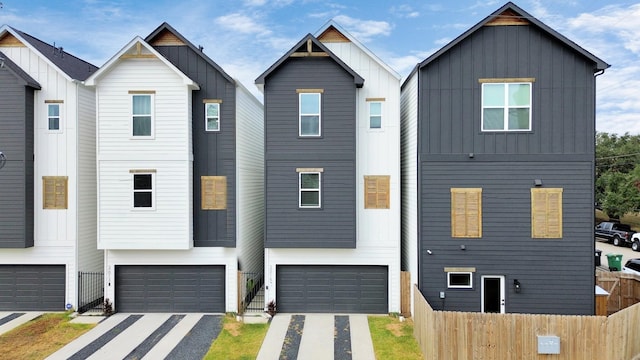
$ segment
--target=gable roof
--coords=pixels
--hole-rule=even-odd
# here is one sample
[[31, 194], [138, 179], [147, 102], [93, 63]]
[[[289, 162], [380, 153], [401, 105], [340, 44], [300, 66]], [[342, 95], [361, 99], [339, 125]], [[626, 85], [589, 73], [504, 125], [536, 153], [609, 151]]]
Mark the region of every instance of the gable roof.
[[31, 87], [35, 89], [40, 90], [41, 88], [40, 84], [30, 76], [16, 64], [4, 54], [0, 50], [0, 70], [6, 70], [12, 73], [16, 78], [20, 80], [23, 85]]
[[[401, 76], [393, 69], [372, 52], [336, 22], [332, 19], [326, 23], [316, 32], [315, 36], [322, 42], [348, 41], [354, 44], [396, 78], [400, 81]], [[341, 36], [344, 40], [340, 40]]]
[[264, 85], [265, 79], [273, 72], [291, 57], [315, 57], [313, 56], [329, 57], [334, 61], [353, 77], [354, 83], [358, 88], [362, 87], [364, 83], [364, 79], [327, 48], [327, 47], [311, 34], [307, 34], [303, 39], [299, 41], [296, 45], [277, 61], [255, 80], [256, 85]]
[[132, 58], [156, 58], [162, 62], [179, 76], [182, 80], [184, 84], [193, 88], [199, 90], [198, 84], [191, 79], [160, 54], [149, 44], [139, 36], [137, 36], [126, 45], [85, 81], [86, 85], [91, 86], [95, 86], [98, 79], [107, 73], [123, 59]]
[[500, 8], [442, 48], [417, 65], [414, 71], [425, 66], [467, 38], [472, 34], [484, 26], [493, 23], [497, 25], [504, 24], [510, 25], [525, 24], [532, 24], [561, 42], [565, 45], [593, 62], [596, 66], [596, 71], [601, 71], [610, 67], [610, 65], [589, 52], [540, 21], [516, 5], [512, 2], [508, 2]]
[[174, 45], [178, 45], [187, 46], [192, 49], [195, 53], [199, 54], [204, 60], [219, 72], [231, 83], [235, 84], [236, 80], [228, 74], [217, 64], [202, 51], [202, 48], [195, 46], [181, 34], [166, 22], [164, 22], [150, 34], [145, 39], [146, 42], [153, 46]]
[[39, 54], [54, 67], [58, 69], [70, 80], [78, 80], [83, 81], [98, 69], [97, 67], [64, 51], [62, 47], [56, 47], [46, 43], [30, 35], [15, 29], [4, 24], [0, 29], [0, 40], [9, 34], [14, 37], [22, 44], [28, 47], [33, 51]]

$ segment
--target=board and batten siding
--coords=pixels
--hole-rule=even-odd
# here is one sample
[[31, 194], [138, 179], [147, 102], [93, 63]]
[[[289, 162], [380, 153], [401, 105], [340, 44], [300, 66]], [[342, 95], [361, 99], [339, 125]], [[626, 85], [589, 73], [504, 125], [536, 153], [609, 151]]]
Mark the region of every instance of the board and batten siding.
[[[595, 65], [576, 53], [567, 49], [566, 45], [534, 26], [485, 26], [419, 70], [421, 79], [419, 91], [422, 123], [420, 129], [420, 152], [431, 154], [594, 154], [595, 79], [594, 74]], [[483, 78], [535, 78], [532, 87], [532, 132], [501, 132], [481, 133], [481, 85], [478, 81]]]
[[263, 105], [245, 88], [237, 83], [236, 90], [236, 151], [237, 165], [236, 169], [237, 189], [237, 239], [236, 243], [239, 271], [263, 273], [264, 265], [264, 114]]
[[[438, 310], [481, 311], [481, 275], [504, 275], [506, 279], [506, 312], [570, 314], [592, 314], [594, 308], [593, 285], [593, 163], [587, 162], [475, 162], [471, 160], [466, 162], [423, 162], [421, 172], [422, 206], [421, 210], [420, 289], [433, 307]], [[540, 239], [531, 237], [531, 190], [534, 186], [534, 179], [543, 179], [543, 188], [562, 188], [563, 237], [558, 239]], [[452, 188], [482, 188], [482, 238], [451, 238], [451, 199], [450, 190]], [[474, 267], [473, 289], [447, 289], [445, 267]], [[518, 278], [523, 290], [515, 295], [512, 284]], [[439, 291], [446, 291], [446, 303], [439, 299]], [[466, 251], [460, 251], [460, 245], [465, 245]]]
[[[158, 59], [136, 60], [122, 61], [102, 77], [97, 85], [98, 111], [98, 171], [99, 193], [98, 197], [99, 237], [98, 248], [103, 249], [189, 249], [192, 245], [192, 170], [190, 124], [192, 91], [175, 71]], [[131, 90], [145, 90], [154, 91], [153, 139], [131, 139]], [[129, 170], [146, 170], [154, 170], [154, 210], [133, 209], [132, 192], [132, 176]]]
[[115, 266], [122, 265], [225, 265], [225, 312], [238, 312], [237, 305], [237, 282], [238, 276], [237, 253], [236, 248], [208, 247], [199, 247], [188, 250], [180, 250], [176, 251], [172, 250], [161, 251], [135, 250], [107, 250], [108, 265], [105, 274], [105, 298], [114, 299], [114, 308], [117, 308], [117, 300], [115, 296]]
[[413, 72], [403, 85], [401, 96], [401, 175], [402, 190], [401, 231], [402, 244], [401, 267], [403, 271], [409, 271], [411, 275], [411, 284], [418, 284], [418, 187], [418, 154], [417, 150], [418, 136], [418, 72]]
[[33, 139], [33, 122], [33, 89], [27, 86], [7, 70], [0, 69], [0, 82], [2, 89], [0, 99], [0, 151], [5, 155], [7, 160], [4, 167], [0, 171], [0, 248], [25, 248], [33, 246]]
[[[203, 53], [195, 51], [190, 46], [155, 46], [153, 47], [187, 76], [199, 84], [200, 90], [193, 91], [192, 122], [192, 133], [194, 164], [193, 202], [194, 226], [194, 247], [224, 246], [229, 247], [236, 247], [236, 223], [237, 219], [236, 194], [237, 190], [236, 169], [237, 106], [236, 101], [236, 86], [203, 57]], [[201, 210], [201, 176], [226, 176], [227, 184], [227, 208], [223, 210]], [[205, 107], [204, 100], [220, 101], [220, 131], [205, 131]]]

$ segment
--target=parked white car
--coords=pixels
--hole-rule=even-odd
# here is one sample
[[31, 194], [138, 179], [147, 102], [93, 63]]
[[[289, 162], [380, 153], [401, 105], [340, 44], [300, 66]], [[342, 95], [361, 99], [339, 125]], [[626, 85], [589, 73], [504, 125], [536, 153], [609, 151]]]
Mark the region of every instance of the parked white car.
[[631, 242], [631, 246], [632, 250], [636, 251], [640, 251], [640, 233], [635, 233], [632, 235]]

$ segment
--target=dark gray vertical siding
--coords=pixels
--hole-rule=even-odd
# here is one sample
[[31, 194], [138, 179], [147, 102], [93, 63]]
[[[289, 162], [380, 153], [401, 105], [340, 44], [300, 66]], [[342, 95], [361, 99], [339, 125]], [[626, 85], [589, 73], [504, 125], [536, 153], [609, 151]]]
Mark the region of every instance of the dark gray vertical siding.
[[[592, 164], [588, 162], [560, 162], [552, 164], [545, 162], [478, 162], [470, 161], [463, 164], [448, 162], [431, 162], [423, 166], [421, 172], [421, 188], [423, 204], [421, 219], [421, 289], [433, 307], [466, 311], [480, 311], [481, 275], [505, 275], [507, 312], [590, 314], [594, 311], [593, 280], [593, 241], [592, 224], [593, 214], [592, 191]], [[534, 179], [542, 179], [545, 188], [563, 188], [563, 239], [532, 239], [531, 234], [531, 190]], [[450, 191], [452, 187], [482, 187], [483, 229], [482, 238], [451, 238]], [[447, 289], [445, 267], [476, 267], [473, 290]], [[512, 284], [517, 278], [523, 285], [523, 292], [515, 295]], [[439, 291], [447, 292], [444, 305], [439, 298]], [[465, 251], [460, 250], [460, 245], [466, 245]], [[432, 255], [426, 253], [431, 249]]]
[[[356, 141], [355, 136], [356, 125], [355, 98], [356, 89], [352, 76], [330, 58], [290, 58], [265, 80], [265, 164], [266, 180], [265, 184], [266, 206], [265, 246], [283, 248], [355, 248], [356, 195], [355, 158]], [[298, 133], [298, 95], [295, 90], [300, 88], [313, 89], [323, 89], [321, 109], [321, 138], [299, 138]], [[322, 209], [298, 209], [298, 175], [296, 168], [324, 168], [322, 176]]]
[[[419, 247], [420, 287], [430, 303], [437, 309], [481, 311], [481, 275], [504, 275], [506, 279], [506, 312], [593, 314], [593, 196], [595, 116], [595, 95], [594, 64], [533, 26], [491, 26], [481, 28], [467, 38], [420, 69], [419, 127], [420, 241]], [[532, 98], [532, 131], [517, 133], [482, 133], [481, 128], [481, 78], [517, 78], [534, 78]], [[534, 179], [542, 179], [545, 187], [563, 187], [563, 239], [531, 239], [530, 192]], [[479, 239], [451, 238], [450, 187], [482, 187], [483, 237]], [[472, 290], [447, 289], [445, 267], [475, 267]], [[522, 282], [523, 292], [515, 295], [512, 284], [515, 278]], [[439, 291], [446, 291], [445, 301], [439, 299]], [[459, 245], [465, 245], [467, 250], [462, 252]]]
[[[420, 102], [424, 115], [430, 120], [421, 125], [421, 153], [447, 154], [454, 153], [523, 154], [553, 153], [558, 154], [577, 154], [594, 153], [594, 105], [595, 83], [593, 73], [594, 65], [533, 26], [491, 26], [479, 29], [476, 33], [421, 69]], [[480, 78], [513, 78], [519, 77], [536, 78], [533, 87], [532, 132], [522, 133], [481, 133], [481, 89]]]
[[[236, 181], [236, 103], [235, 84], [231, 83], [215, 68], [204, 59], [201, 54], [186, 46], [156, 46], [157, 50], [184, 73], [200, 85], [200, 90], [193, 93], [192, 119], [194, 166], [194, 181], [193, 185], [194, 207], [194, 247], [236, 247], [235, 225], [236, 221], [236, 201], [235, 197]], [[201, 176], [227, 176], [227, 210], [201, 210]], [[209, 132], [205, 131], [204, 99], [221, 99], [221, 127], [219, 132]]]
[[33, 89], [24, 85], [8, 71], [0, 69], [0, 149], [7, 158], [6, 164], [0, 171], [0, 248], [23, 248], [33, 246], [33, 117]]

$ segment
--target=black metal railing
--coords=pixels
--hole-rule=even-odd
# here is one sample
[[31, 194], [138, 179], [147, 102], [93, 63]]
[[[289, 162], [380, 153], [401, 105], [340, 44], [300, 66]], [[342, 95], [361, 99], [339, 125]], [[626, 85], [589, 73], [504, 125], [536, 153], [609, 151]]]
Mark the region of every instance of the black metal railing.
[[104, 300], [104, 273], [100, 272], [78, 272], [78, 312], [83, 313], [94, 308], [101, 308]]
[[241, 282], [242, 286], [239, 290], [241, 300], [242, 298], [240, 313], [251, 312], [264, 312], [264, 292], [262, 288], [264, 281], [263, 273], [249, 272], [241, 272]]

